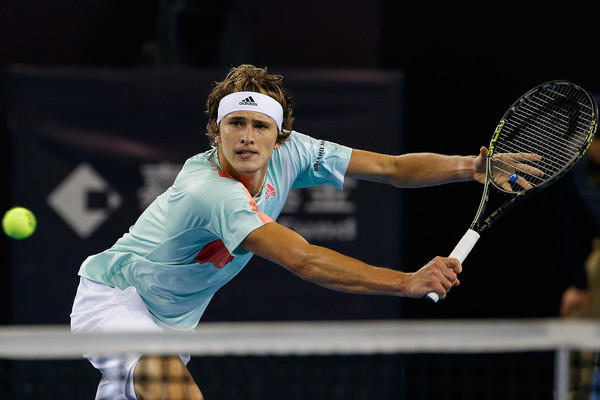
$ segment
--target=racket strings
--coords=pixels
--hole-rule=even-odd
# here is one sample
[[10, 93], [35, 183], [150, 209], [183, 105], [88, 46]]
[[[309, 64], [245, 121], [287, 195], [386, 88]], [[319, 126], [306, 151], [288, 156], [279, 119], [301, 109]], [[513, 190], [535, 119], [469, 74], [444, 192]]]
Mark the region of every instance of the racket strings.
[[[561, 152], [554, 149], [562, 144], [559, 143], [551, 145], [555, 147], [547, 146], [544, 143], [536, 142], [525, 137], [517, 140], [512, 144], [507, 144], [504, 148], [508, 153], [523, 152], [534, 152], [543, 157], [536, 165], [536, 167], [544, 172], [544, 175], [548, 175], [549, 171], [557, 172], [566, 164], [579, 149], [570, 149], [565, 145], [565, 149], [570, 151]], [[516, 162], [518, 160], [511, 158], [512, 161]]]
[[[571, 144], [571, 148], [578, 151], [578, 146], [567, 139], [571, 138], [577, 129], [578, 128], [571, 123], [568, 125], [556, 117], [548, 114], [538, 116], [539, 124], [538, 128], [543, 128], [547, 134], [547, 138], [550, 142], [564, 144]], [[584, 133], [583, 138], [587, 137], [587, 129], [589, 126], [589, 120], [582, 120], [583, 116], [576, 112], [573, 112], [572, 115], [566, 115], [556, 112], [563, 119], [571, 120], [576, 122], [583, 133]], [[535, 101], [534, 104], [528, 104], [523, 106], [523, 110], [531, 114], [538, 112], [544, 104], [540, 104], [538, 108], [532, 107], [535, 105]], [[515, 115], [515, 120], [523, 124], [527, 123], [527, 120], [520, 115]], [[570, 131], [570, 135], [566, 133]]]
[[563, 102], [563, 108], [551, 107], [554, 103], [545, 103], [541, 102], [537, 99], [533, 99], [532, 103], [524, 104], [524, 110], [527, 110], [530, 114], [544, 112], [543, 114], [539, 114], [539, 120], [543, 128], [547, 130], [548, 135], [548, 139], [565, 143], [571, 143], [575, 152], [580, 147], [569, 141], [578, 130], [582, 133], [581, 138], [584, 139], [587, 137], [587, 131], [590, 125], [592, 109], [580, 102], [577, 102], [580, 108], [574, 108], [573, 103]]
[[[523, 164], [523, 162], [515, 160], [511, 163], [503, 160], [495, 159], [493, 162], [492, 175], [495, 182], [506, 189], [505, 183], [510, 182], [515, 182], [520, 178], [524, 180], [533, 187], [537, 187], [544, 182], [544, 178], [530, 173], [523, 170], [524, 166], [516, 166], [517, 162]], [[510, 187], [514, 187], [511, 184]]]
[[[515, 120], [520, 122], [526, 128], [530, 128], [534, 129], [531, 133], [545, 133], [545, 135], [537, 135], [538, 138], [545, 139], [554, 147], [568, 145], [575, 153], [579, 150], [581, 143], [578, 145], [568, 140], [575, 132], [571, 131], [576, 127], [571, 123], [574, 121], [580, 125], [583, 140], [587, 137], [587, 127], [589, 127], [590, 118], [585, 118], [579, 111], [572, 108], [558, 108], [562, 105], [568, 105], [563, 101], [557, 106], [558, 101], [551, 102], [552, 98], [548, 99], [540, 98], [534, 98], [530, 103], [524, 103], [519, 113], [515, 113]], [[536, 124], [529, 123], [534, 115], [536, 116]]]
[[[579, 155], [589, 136], [589, 132], [594, 119], [594, 106], [587, 96], [578, 89], [567, 86], [555, 86], [539, 92], [517, 104], [512, 111], [495, 143], [495, 155], [492, 161], [492, 174], [494, 181], [506, 181], [511, 176], [518, 174], [534, 187], [550, 179], [560, 172], [571, 160]], [[536, 154], [542, 158], [538, 161], [529, 161], [522, 154]], [[528, 172], [533, 167], [544, 172], [541, 177]]]

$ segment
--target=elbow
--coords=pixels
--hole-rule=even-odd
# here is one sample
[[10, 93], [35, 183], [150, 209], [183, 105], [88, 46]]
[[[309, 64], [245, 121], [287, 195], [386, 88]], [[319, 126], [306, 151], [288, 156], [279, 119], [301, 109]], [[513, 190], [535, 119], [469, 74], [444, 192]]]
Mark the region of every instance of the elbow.
[[313, 276], [312, 259], [310, 248], [313, 247], [308, 244], [307, 245], [298, 247], [288, 253], [288, 256], [282, 265], [293, 274], [304, 280], [311, 281], [311, 277]]
[[307, 281], [311, 281], [311, 275], [312, 277], [311, 269], [307, 263], [304, 263], [296, 259], [295, 261], [288, 263], [285, 268], [300, 278]]

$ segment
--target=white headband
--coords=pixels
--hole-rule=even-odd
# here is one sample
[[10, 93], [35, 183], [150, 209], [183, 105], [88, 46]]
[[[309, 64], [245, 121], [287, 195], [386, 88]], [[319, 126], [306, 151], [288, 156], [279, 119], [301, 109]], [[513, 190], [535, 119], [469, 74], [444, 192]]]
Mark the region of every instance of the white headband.
[[222, 98], [219, 104], [217, 122], [218, 125], [223, 117], [235, 111], [253, 111], [261, 113], [273, 119], [276, 123], [280, 132], [282, 128], [283, 116], [283, 108], [279, 102], [267, 95], [256, 92], [247, 92], [235, 92]]

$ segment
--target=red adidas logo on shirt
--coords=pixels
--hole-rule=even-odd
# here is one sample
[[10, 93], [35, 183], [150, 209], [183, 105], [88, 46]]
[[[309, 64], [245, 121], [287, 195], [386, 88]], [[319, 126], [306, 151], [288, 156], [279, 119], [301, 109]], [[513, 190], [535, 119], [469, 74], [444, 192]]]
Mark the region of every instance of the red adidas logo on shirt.
[[267, 199], [271, 197], [276, 195], [276, 191], [275, 188], [268, 183], [267, 182], [266, 188], [265, 199]]

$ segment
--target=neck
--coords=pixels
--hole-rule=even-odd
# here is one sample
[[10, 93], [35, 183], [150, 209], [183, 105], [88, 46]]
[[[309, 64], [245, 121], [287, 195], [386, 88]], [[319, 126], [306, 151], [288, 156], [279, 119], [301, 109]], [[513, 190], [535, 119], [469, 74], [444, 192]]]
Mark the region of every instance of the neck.
[[234, 179], [243, 184], [252, 196], [255, 196], [261, 192], [266, 181], [267, 169], [262, 170], [262, 169], [255, 172], [247, 173], [240, 172], [231, 167], [231, 166], [226, 160], [219, 157], [219, 148], [215, 153], [216, 159], [218, 162], [220, 168]]
[[240, 174], [236, 176], [231, 175], [245, 186], [252, 196], [255, 196], [259, 194], [263, 188], [266, 178], [266, 171], [258, 171], [260, 172], [249, 174]]

